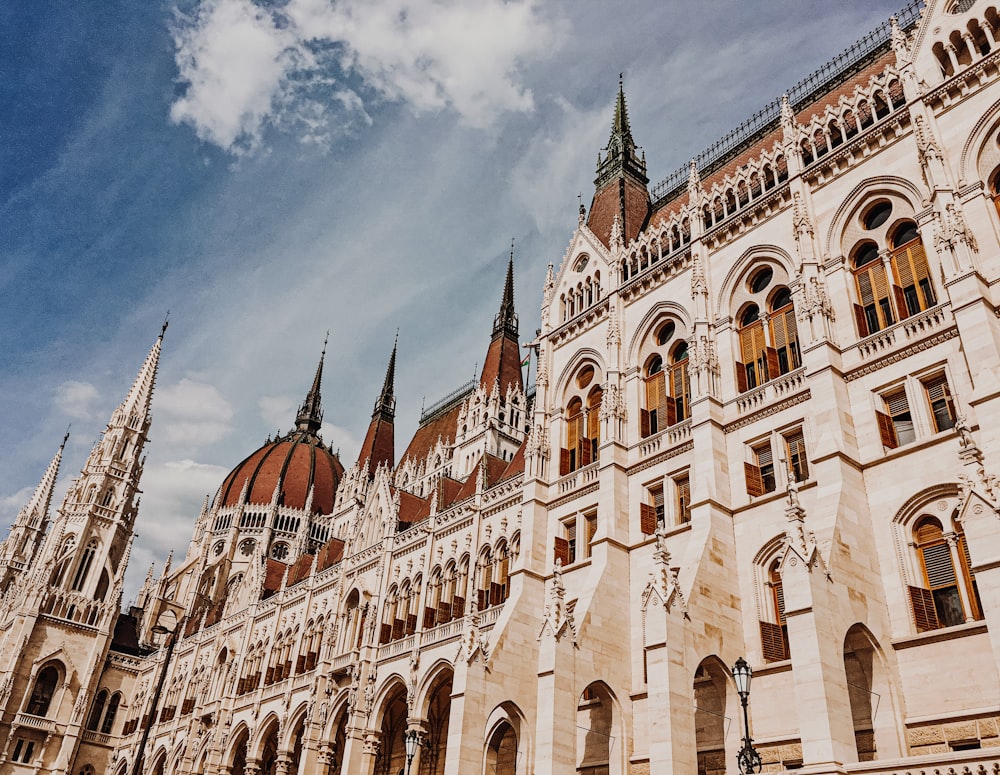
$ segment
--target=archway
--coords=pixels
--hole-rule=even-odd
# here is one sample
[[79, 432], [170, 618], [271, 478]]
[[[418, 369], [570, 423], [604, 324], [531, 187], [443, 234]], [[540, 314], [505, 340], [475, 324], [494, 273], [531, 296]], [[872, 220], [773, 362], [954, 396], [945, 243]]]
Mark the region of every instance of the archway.
[[517, 775], [516, 769], [517, 765], [518, 743], [515, 731], [509, 723], [503, 721], [496, 728], [488, 741], [486, 755], [486, 775]]
[[900, 756], [903, 752], [896, 720], [889, 671], [885, 664], [881, 649], [869, 630], [863, 624], [855, 624], [847, 632], [844, 645], [844, 664], [858, 759], [863, 762]]
[[400, 685], [385, 699], [380, 726], [380, 744], [375, 766], [375, 775], [397, 775], [401, 772], [405, 772], [405, 734], [407, 725], [408, 709], [405, 689]]
[[419, 775], [443, 775], [445, 767], [452, 686], [452, 674], [449, 670], [434, 683], [428, 695], [425, 717], [426, 721], [427, 739], [420, 755]]
[[349, 713], [345, 704], [335, 719], [330, 745], [330, 775], [340, 775], [347, 743], [347, 730], [349, 718]]
[[724, 775], [727, 770], [727, 762], [735, 760], [736, 750], [732, 743], [731, 729], [736, 713], [736, 692], [732, 686], [729, 671], [718, 658], [711, 657], [702, 661], [695, 673], [693, 687], [695, 714], [697, 765], [697, 775]]
[[260, 762], [260, 775], [276, 775], [278, 754], [278, 724], [277, 719], [272, 719], [261, 739], [258, 758]]
[[299, 775], [303, 746], [303, 740], [305, 729], [305, 715], [303, 714], [299, 719], [295, 725], [288, 744], [289, 759], [287, 775]]
[[244, 725], [236, 734], [234, 743], [231, 749], [229, 775], [245, 775], [246, 771], [247, 753], [247, 747], [249, 739], [249, 731]]
[[622, 743], [618, 729], [619, 723], [615, 710], [615, 700], [609, 688], [602, 682], [597, 681], [587, 686], [580, 698], [577, 710], [577, 763], [576, 772], [582, 775], [622, 775], [621, 752]]

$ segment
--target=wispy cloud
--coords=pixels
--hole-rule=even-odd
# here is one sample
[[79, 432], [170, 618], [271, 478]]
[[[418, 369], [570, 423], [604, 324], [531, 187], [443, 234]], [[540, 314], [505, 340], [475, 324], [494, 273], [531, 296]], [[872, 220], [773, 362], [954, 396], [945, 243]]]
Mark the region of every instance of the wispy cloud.
[[214, 386], [185, 377], [176, 383], [159, 388], [156, 395], [156, 406], [158, 433], [162, 433], [163, 441], [169, 444], [181, 443], [191, 449], [215, 443], [227, 435], [231, 430], [233, 410], [230, 404]]
[[411, 0], [292, 0], [279, 8], [260, 6], [248, 0], [203, 0], [190, 16], [178, 13], [173, 31], [179, 77], [186, 90], [170, 108], [173, 121], [190, 124], [200, 138], [235, 153], [259, 148], [266, 126], [296, 126], [305, 141], [322, 142], [334, 125], [329, 115], [334, 109], [370, 121], [363, 97], [348, 84], [360, 80], [370, 101], [403, 101], [416, 113], [452, 108], [470, 127], [487, 127], [503, 113], [530, 111], [534, 103], [532, 91], [522, 82], [521, 69], [526, 63], [549, 55], [562, 41], [564, 24], [547, 14], [537, 0], [492, 0], [415, 2]]
[[94, 419], [96, 407], [100, 402], [100, 393], [94, 385], [88, 382], [70, 380], [62, 383], [56, 388], [55, 402], [58, 409], [70, 417], [77, 419]]

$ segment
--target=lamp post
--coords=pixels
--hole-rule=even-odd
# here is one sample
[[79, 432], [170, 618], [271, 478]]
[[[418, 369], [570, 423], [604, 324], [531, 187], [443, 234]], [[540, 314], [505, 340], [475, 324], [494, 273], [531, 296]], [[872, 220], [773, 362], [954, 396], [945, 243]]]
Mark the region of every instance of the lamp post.
[[739, 772], [743, 775], [762, 772], [762, 763], [760, 755], [753, 747], [749, 729], [748, 712], [748, 702], [752, 673], [752, 669], [745, 659], [741, 656], [733, 666], [732, 673], [742, 704], [744, 723], [744, 731], [743, 746], [738, 753], [737, 758]]
[[415, 730], [411, 729], [406, 732], [404, 739], [406, 758], [406, 775], [410, 775], [410, 771], [413, 759], [420, 744], [419, 733]]
[[159, 701], [176, 640], [175, 634], [182, 628], [184, 622], [183, 618], [175, 624], [174, 629], [170, 629], [158, 623], [151, 628], [151, 632], [157, 635], [167, 636], [165, 657], [151, 702], [151, 707], [147, 722], [144, 726], [139, 748], [132, 771], [133, 775], [142, 775], [142, 771], [144, 755], [151, 729], [155, 721], [157, 707]]

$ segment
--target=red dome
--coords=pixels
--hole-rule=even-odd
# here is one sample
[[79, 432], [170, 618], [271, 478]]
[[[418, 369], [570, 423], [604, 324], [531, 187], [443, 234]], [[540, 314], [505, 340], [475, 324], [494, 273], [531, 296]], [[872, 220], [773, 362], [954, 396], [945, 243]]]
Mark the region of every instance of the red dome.
[[278, 504], [299, 509], [305, 508], [310, 488], [314, 488], [311, 513], [326, 515], [332, 513], [336, 489], [343, 474], [343, 468], [338, 458], [312, 433], [294, 431], [288, 435], [267, 443], [240, 463], [227, 477], [221, 486], [217, 500], [219, 506], [238, 505], [245, 484], [248, 490], [246, 502], [250, 504], [270, 504], [276, 488], [281, 483]]

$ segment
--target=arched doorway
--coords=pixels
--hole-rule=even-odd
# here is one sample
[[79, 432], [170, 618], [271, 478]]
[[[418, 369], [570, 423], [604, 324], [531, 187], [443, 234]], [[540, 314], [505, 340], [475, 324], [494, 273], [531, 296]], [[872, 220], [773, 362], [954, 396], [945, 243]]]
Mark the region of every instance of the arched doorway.
[[288, 775], [298, 775], [300, 771], [305, 727], [305, 717], [303, 714], [295, 725], [293, 733], [289, 741], [289, 756], [290, 758], [287, 771]]
[[335, 718], [334, 729], [330, 743], [330, 775], [341, 775], [342, 771], [342, 765], [347, 743], [347, 729], [349, 718], [349, 714], [345, 705], [339, 712]]
[[436, 681], [428, 694], [427, 707], [425, 714], [427, 734], [425, 745], [421, 751], [420, 760], [419, 775], [443, 775], [445, 767], [452, 686], [452, 675], [450, 670]]
[[578, 703], [577, 714], [577, 765], [576, 772], [582, 775], [621, 775], [621, 742], [615, 710], [615, 700], [609, 688], [602, 682], [594, 682], [584, 690]]
[[260, 775], [276, 775], [276, 769], [278, 750], [278, 724], [277, 719], [272, 719], [268, 725], [265, 733], [261, 739], [260, 752], [258, 757], [260, 761]]
[[486, 760], [486, 775], [517, 775], [518, 743], [515, 731], [511, 725], [505, 721], [500, 723], [491, 736], [487, 745]]
[[405, 770], [405, 735], [407, 724], [408, 711], [405, 688], [400, 685], [385, 700], [380, 726], [380, 744], [375, 766], [375, 775], [398, 775]]
[[896, 721], [895, 704], [888, 670], [880, 647], [868, 629], [858, 622], [848, 630], [844, 645], [844, 665], [858, 759], [862, 762], [903, 756], [900, 734]]
[[246, 770], [247, 752], [247, 747], [249, 739], [249, 732], [247, 728], [243, 726], [236, 735], [230, 756], [230, 775], [245, 775]]
[[[727, 667], [717, 658], [711, 657], [702, 661], [695, 673], [693, 687], [695, 714], [697, 765], [697, 775], [724, 775], [727, 771], [727, 762], [735, 760], [736, 750], [732, 743], [735, 738], [731, 732], [736, 714], [735, 700], [736, 694]], [[727, 754], [727, 742], [731, 750]]]

